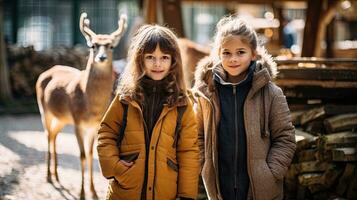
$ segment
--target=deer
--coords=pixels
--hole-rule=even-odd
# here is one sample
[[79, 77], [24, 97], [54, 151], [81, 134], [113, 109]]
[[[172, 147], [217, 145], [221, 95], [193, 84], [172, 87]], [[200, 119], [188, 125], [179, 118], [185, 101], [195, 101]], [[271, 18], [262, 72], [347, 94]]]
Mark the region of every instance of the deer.
[[114, 84], [112, 61], [113, 49], [119, 42], [127, 27], [127, 19], [126, 15], [121, 15], [118, 21], [118, 28], [110, 34], [97, 34], [90, 29], [90, 23], [86, 13], [82, 13], [80, 17], [79, 27], [90, 49], [87, 64], [85, 69], [81, 71], [69, 66], [56, 65], [41, 74], [36, 83], [36, 92], [38, 105], [44, 130], [47, 135], [48, 146], [47, 159], [47, 182], [52, 183], [52, 175], [51, 170], [54, 174], [55, 178], [59, 183], [57, 168], [56, 139], [58, 134], [64, 126], [70, 124], [74, 125], [75, 134], [78, 144], [80, 152], [81, 174], [81, 186], [80, 199], [85, 199], [84, 182], [84, 173], [87, 160], [90, 180], [90, 189], [93, 199], [98, 199], [93, 182], [93, 147], [99, 125], [112, 97], [113, 82]]

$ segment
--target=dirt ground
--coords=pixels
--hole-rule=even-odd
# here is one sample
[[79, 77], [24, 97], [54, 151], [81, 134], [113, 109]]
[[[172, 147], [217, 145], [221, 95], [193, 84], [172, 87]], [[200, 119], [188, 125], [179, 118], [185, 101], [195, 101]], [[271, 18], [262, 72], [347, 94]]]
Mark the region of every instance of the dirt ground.
[[[58, 200], [63, 199], [70, 200], [79, 199], [81, 178], [81, 174], [79, 154], [79, 150], [72, 126], [68, 126], [64, 128], [57, 138], [58, 168], [58, 172], [60, 181], [51, 184], [46, 181], [47, 165], [46, 157], [47, 149], [47, 140], [41, 124], [40, 115], [6, 115], [0, 117], [0, 200], [30, 199], [43, 200], [41, 199], [52, 200]], [[104, 199], [107, 187], [107, 181], [101, 174], [95, 148], [94, 151], [94, 180], [96, 189], [99, 199]], [[86, 172], [85, 182], [86, 200], [91, 199], [91, 195], [88, 184], [89, 180], [87, 170]]]

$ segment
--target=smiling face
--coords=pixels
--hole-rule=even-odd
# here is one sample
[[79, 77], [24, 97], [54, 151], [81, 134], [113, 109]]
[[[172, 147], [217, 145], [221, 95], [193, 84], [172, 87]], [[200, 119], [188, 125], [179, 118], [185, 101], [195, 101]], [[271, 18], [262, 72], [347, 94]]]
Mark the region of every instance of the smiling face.
[[243, 40], [240, 36], [232, 35], [228, 35], [224, 40], [221, 45], [219, 52], [219, 57], [222, 63], [223, 69], [231, 76], [235, 76], [244, 75], [248, 68], [250, 64], [250, 62], [256, 58], [256, 52], [252, 49], [250, 45]]
[[159, 46], [160, 45], [157, 45], [154, 52], [150, 53], [145, 53], [144, 56], [144, 62], [145, 74], [149, 77], [154, 80], [161, 80], [166, 77], [169, 72], [172, 63], [172, 59], [171, 55], [166, 53], [162, 52]]

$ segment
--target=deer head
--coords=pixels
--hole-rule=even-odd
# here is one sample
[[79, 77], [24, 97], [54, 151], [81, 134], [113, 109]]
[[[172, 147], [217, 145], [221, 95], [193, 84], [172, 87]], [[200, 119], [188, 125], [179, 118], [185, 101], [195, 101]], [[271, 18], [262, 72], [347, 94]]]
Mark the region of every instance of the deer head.
[[80, 17], [80, 29], [86, 40], [88, 46], [91, 48], [90, 53], [90, 58], [87, 62], [92, 62], [105, 64], [112, 61], [112, 50], [119, 42], [121, 38], [124, 33], [127, 26], [127, 19], [126, 15], [121, 15], [118, 21], [118, 28], [113, 33], [104, 35], [102, 34], [97, 34], [90, 29], [90, 21], [87, 17], [87, 13], [82, 13]]

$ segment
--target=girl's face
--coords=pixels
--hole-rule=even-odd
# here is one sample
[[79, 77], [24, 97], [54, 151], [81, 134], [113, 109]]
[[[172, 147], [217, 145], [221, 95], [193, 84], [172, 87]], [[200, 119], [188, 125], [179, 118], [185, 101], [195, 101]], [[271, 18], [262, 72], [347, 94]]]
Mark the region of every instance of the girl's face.
[[225, 37], [221, 45], [219, 53], [219, 57], [222, 63], [224, 70], [232, 76], [236, 76], [244, 74], [247, 70], [249, 66], [251, 61], [256, 58], [256, 52], [252, 50], [252, 49], [249, 44], [242, 40], [240, 36], [232, 35]]
[[165, 53], [160, 50], [159, 45], [157, 45], [155, 51], [151, 53], [145, 53], [144, 56], [144, 62], [145, 74], [149, 77], [154, 80], [162, 80], [169, 72], [172, 62], [172, 58], [170, 54]]

